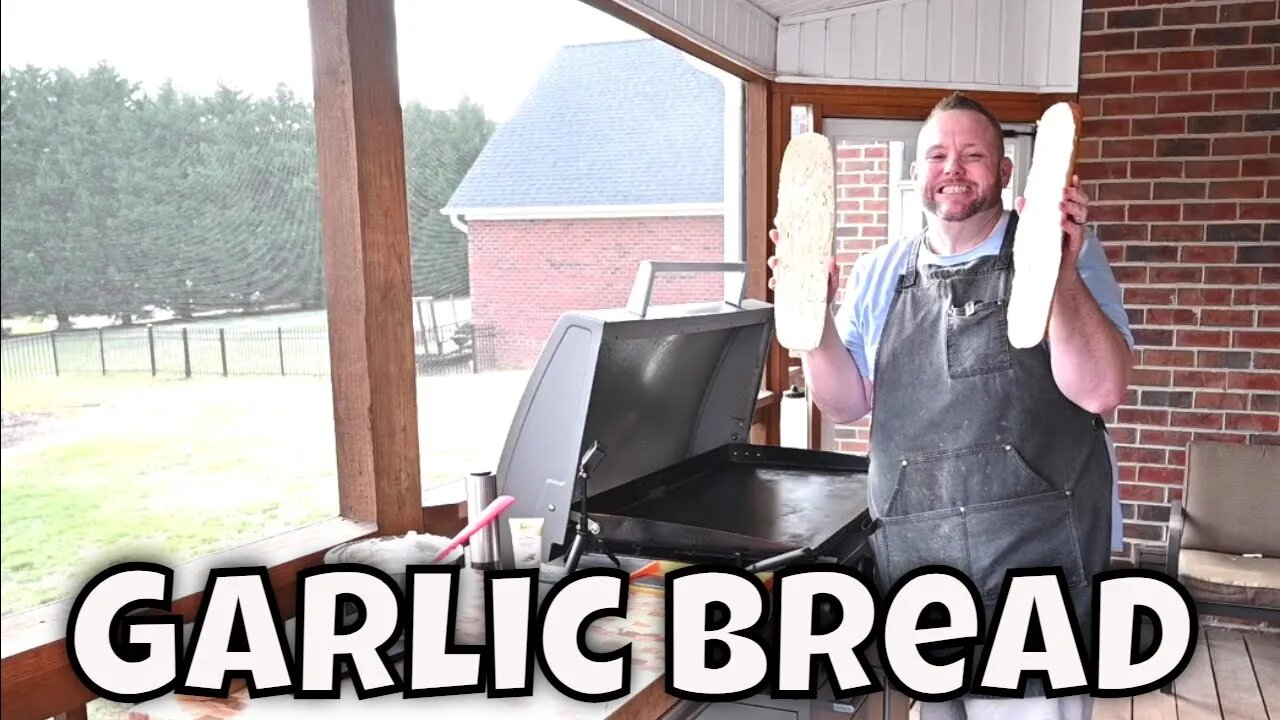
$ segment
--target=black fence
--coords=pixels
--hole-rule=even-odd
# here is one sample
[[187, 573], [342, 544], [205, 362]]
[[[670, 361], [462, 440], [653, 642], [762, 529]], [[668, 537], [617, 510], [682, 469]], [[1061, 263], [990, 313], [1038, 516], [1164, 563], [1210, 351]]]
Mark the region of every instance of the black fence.
[[[329, 337], [326, 326], [258, 329], [147, 326], [58, 332], [4, 338], [0, 360], [0, 375], [5, 381], [39, 377], [132, 374], [172, 377], [223, 376], [324, 376], [330, 373]], [[466, 322], [414, 330], [414, 342], [417, 371], [420, 376], [465, 374], [489, 371], [496, 365], [491, 333]]]

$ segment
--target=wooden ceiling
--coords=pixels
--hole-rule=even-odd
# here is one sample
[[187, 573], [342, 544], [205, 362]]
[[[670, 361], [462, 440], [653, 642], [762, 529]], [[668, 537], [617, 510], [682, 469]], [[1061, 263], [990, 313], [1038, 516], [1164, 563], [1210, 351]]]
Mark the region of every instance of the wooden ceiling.
[[885, 0], [749, 0], [756, 6], [776, 19], [792, 16], [798, 16], [838, 9], [881, 2]]

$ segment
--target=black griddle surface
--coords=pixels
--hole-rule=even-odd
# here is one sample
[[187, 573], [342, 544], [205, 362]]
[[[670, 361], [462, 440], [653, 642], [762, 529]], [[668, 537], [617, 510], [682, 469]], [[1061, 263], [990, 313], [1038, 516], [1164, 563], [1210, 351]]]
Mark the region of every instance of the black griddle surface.
[[839, 454], [753, 446], [729, 446], [591, 498], [589, 511], [738, 535], [797, 548], [818, 548], [867, 511], [867, 479], [865, 459]]

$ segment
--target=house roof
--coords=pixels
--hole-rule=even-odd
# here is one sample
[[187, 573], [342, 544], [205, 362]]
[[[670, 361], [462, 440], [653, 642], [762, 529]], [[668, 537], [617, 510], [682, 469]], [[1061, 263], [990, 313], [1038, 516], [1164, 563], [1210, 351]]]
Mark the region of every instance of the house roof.
[[492, 212], [505, 217], [550, 216], [554, 211], [588, 207], [620, 210], [618, 206], [682, 206], [685, 214], [722, 211], [724, 177], [724, 87], [719, 79], [691, 65], [680, 51], [660, 41], [648, 39], [564, 47], [512, 117], [498, 127], [442, 211], [447, 214], [464, 213], [473, 218]]

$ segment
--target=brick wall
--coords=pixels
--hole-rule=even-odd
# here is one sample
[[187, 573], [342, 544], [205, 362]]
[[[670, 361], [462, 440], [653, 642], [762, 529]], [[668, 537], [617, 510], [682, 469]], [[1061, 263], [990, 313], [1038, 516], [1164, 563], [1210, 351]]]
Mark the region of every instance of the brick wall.
[[1091, 214], [1121, 284], [1137, 343], [1137, 367], [1128, 399], [1112, 419], [1121, 464], [1126, 547], [1121, 561], [1132, 561], [1139, 546], [1164, 543], [1169, 502], [1181, 496], [1187, 443], [1198, 438], [1273, 444], [1280, 442], [1280, 68], [1280, 26], [1276, 0], [1232, 2], [1154, 2], [1150, 0], [1085, 0], [1080, 90], [1085, 123], [1079, 170], [1093, 201]]
[[[888, 241], [889, 195], [889, 143], [856, 144], [843, 140], [837, 147], [837, 262], [841, 272], [841, 281], [836, 303], [842, 303], [845, 282], [853, 265], [859, 257]], [[836, 449], [840, 451], [866, 454], [870, 423], [865, 419], [856, 423], [835, 428]]]
[[[640, 260], [682, 260], [721, 261], [724, 255], [723, 224], [722, 217], [682, 217], [678, 218], [647, 218], [555, 220], [479, 221], [469, 223], [469, 257], [473, 320], [494, 343], [494, 358], [499, 368], [531, 368], [558, 318], [564, 311], [625, 307]], [[655, 280], [652, 304], [715, 300], [722, 297], [722, 283], [716, 275], [661, 275]]]

